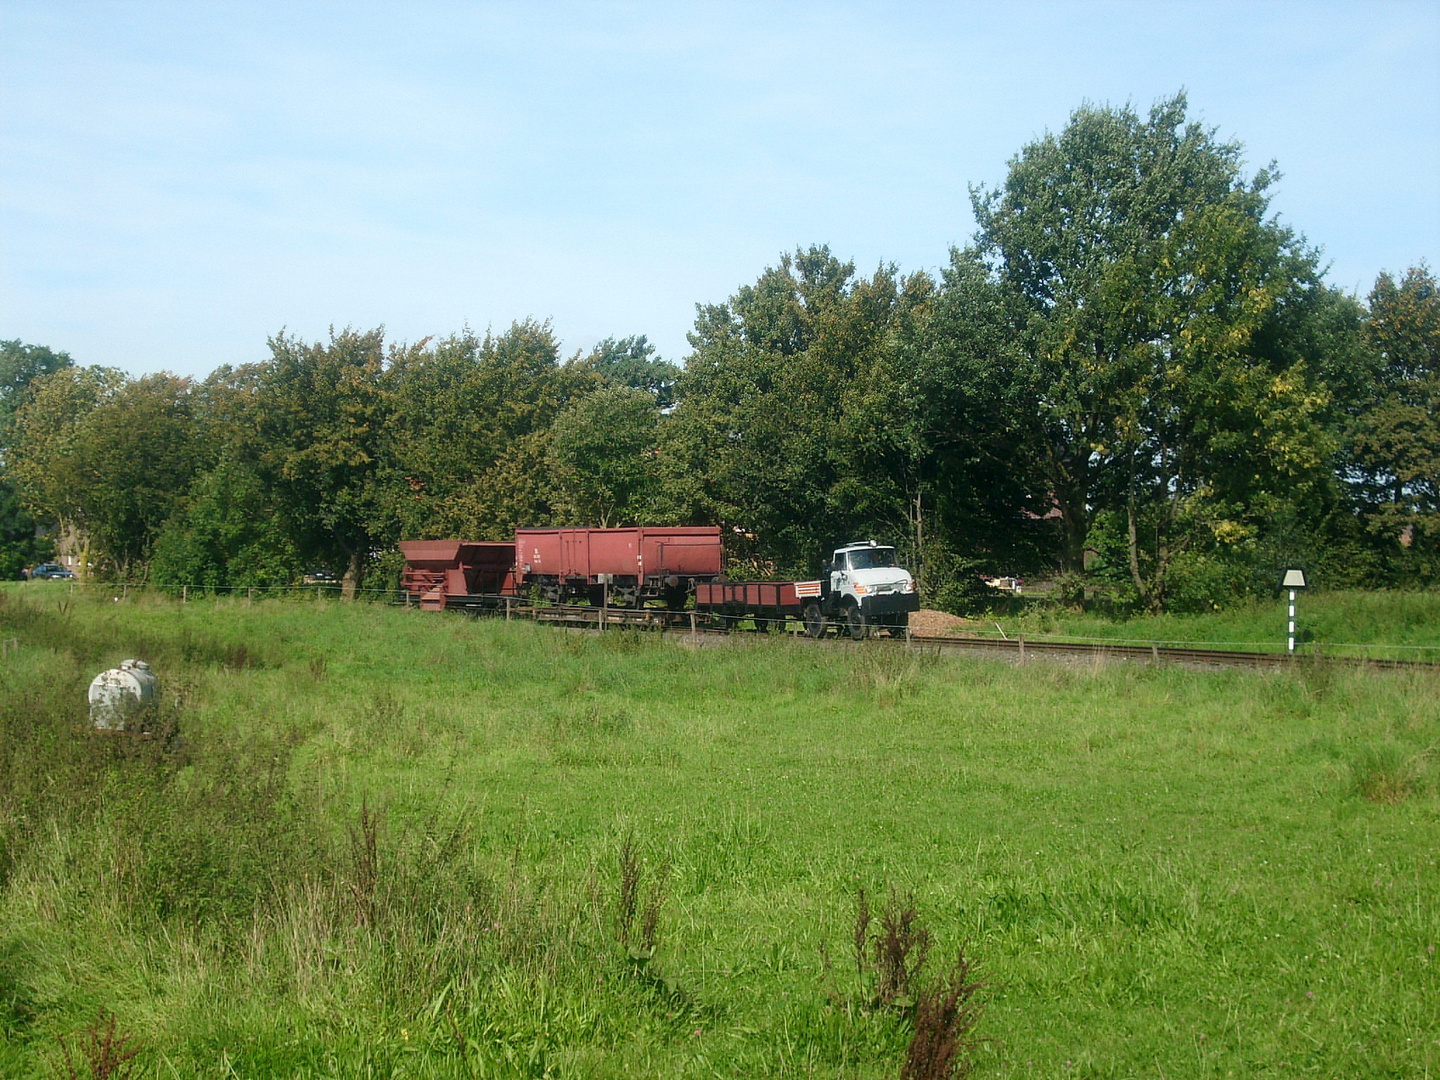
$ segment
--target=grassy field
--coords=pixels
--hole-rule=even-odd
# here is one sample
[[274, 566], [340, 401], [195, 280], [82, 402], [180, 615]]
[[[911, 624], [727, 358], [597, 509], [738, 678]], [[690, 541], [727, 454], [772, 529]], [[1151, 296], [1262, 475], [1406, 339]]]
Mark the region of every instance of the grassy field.
[[[0, 1076], [91, 1076], [86, 1039], [104, 1043], [110, 1017], [136, 1077], [899, 1076], [916, 1028], [915, 1001], [932, 1001], [962, 948], [983, 982], [969, 1059], [980, 1077], [1419, 1077], [1440, 1075], [1440, 761], [1440, 676], [1306, 666], [1293, 672], [1193, 671], [1145, 665], [1026, 665], [912, 652], [892, 643], [807, 642], [751, 635], [696, 649], [677, 636], [583, 633], [353, 604], [91, 598], [33, 588], [0, 593], [7, 664], [0, 682]], [[84, 693], [91, 676], [128, 655], [149, 659], [166, 685], [149, 740], [86, 733]], [[928, 961], [907, 987], [875, 948], [888, 916], [892, 940], [929, 941]], [[862, 890], [874, 917], [866, 928], [856, 919]]]

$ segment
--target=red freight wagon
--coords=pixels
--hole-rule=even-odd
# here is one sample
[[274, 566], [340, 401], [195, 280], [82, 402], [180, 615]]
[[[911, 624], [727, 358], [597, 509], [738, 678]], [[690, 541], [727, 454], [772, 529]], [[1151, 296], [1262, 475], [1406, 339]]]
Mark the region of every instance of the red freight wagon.
[[616, 606], [638, 606], [650, 600], [664, 600], [669, 608], [680, 609], [696, 584], [720, 575], [722, 562], [719, 527], [640, 527], [612, 529], [516, 529], [515, 549], [516, 582], [521, 591], [536, 587], [553, 603], [582, 597], [596, 604], [607, 602]]
[[401, 587], [418, 597], [421, 608], [442, 609], [449, 603], [478, 596], [512, 592], [514, 587], [515, 544], [510, 542], [477, 542], [453, 540], [403, 541], [398, 545], [408, 564], [401, 576]]

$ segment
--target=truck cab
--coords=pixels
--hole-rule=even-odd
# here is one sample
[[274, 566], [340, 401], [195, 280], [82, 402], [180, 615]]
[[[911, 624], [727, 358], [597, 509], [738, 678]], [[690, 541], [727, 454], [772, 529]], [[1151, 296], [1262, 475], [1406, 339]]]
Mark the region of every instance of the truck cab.
[[911, 574], [897, 564], [895, 549], [870, 540], [846, 545], [834, 550], [822, 600], [822, 615], [837, 619], [853, 638], [864, 638], [873, 626], [896, 632], [907, 626], [909, 612], [919, 610], [919, 600]]

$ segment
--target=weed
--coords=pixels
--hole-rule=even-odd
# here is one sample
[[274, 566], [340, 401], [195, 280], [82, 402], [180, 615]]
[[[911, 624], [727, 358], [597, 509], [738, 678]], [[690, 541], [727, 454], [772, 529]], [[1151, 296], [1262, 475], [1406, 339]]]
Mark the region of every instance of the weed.
[[381, 812], [371, 810], [367, 799], [362, 804], [357, 821], [349, 829], [351, 868], [349, 887], [355, 906], [355, 925], [369, 930], [375, 926], [377, 911], [377, 895], [380, 883], [380, 864], [378, 840], [381, 824]]
[[921, 925], [913, 894], [907, 894], [902, 898], [892, 886], [886, 902], [879, 912], [879, 929], [870, 944], [869, 956], [874, 982], [872, 1005], [880, 1007], [912, 1007], [932, 941], [931, 933]]
[[97, 1018], [81, 1032], [60, 1040], [65, 1080], [126, 1080], [134, 1074], [135, 1059], [142, 1050], [132, 1033], [119, 1030], [115, 1015], [102, 1009]]
[[654, 955], [660, 934], [662, 912], [668, 889], [668, 861], [647, 876], [645, 860], [641, 857], [633, 833], [627, 833], [621, 843], [618, 855], [619, 878], [615, 906], [616, 938], [634, 960], [646, 961]]
[[662, 910], [667, 894], [668, 874], [669, 868], [668, 863], [662, 863], [656, 872], [652, 874], [645, 901], [640, 916], [640, 950], [646, 955], [653, 955], [658, 943]]
[[616, 938], [622, 945], [629, 946], [638, 905], [643, 869], [632, 833], [627, 833], [622, 841], [618, 856], [619, 881], [616, 902]]
[[[912, 1032], [901, 1073], [902, 1080], [944, 1080], [969, 1074], [971, 1064], [967, 1054], [974, 1047], [970, 1035], [981, 1011], [976, 995], [983, 985], [975, 979], [972, 962], [961, 948], [949, 969], [938, 979], [926, 980], [925, 969], [933, 941], [931, 933], [923, 926], [913, 894], [902, 895], [892, 886], [877, 915], [872, 911], [863, 886], [857, 893], [852, 942], [860, 978], [872, 984], [869, 1006], [899, 1013], [910, 1021]], [[824, 970], [828, 973], [828, 953], [822, 952]]]
[[902, 1080], [948, 1080], [969, 1075], [974, 1065], [968, 1056], [975, 1046], [971, 1033], [979, 1017], [981, 1008], [976, 995], [985, 985], [975, 979], [972, 964], [962, 948], [946, 975], [920, 990], [914, 1012], [913, 1033], [900, 1074]]
[[872, 915], [863, 884], [858, 888], [856, 903], [856, 913], [852, 933], [853, 946], [858, 975], [864, 977], [869, 957], [869, 931]]

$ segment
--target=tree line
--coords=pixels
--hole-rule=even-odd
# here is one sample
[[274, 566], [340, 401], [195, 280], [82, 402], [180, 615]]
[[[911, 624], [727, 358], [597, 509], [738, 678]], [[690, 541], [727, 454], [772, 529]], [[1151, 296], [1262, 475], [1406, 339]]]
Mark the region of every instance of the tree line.
[[1269, 212], [1274, 168], [1246, 172], [1241, 147], [1189, 118], [1183, 93], [1149, 109], [1082, 106], [1063, 128], [1021, 148], [1000, 187], [970, 189], [978, 229], [936, 275], [880, 267], [867, 276], [823, 246], [790, 252], [722, 303], [699, 305], [684, 367], [661, 360], [643, 335], [609, 339], [566, 359], [549, 323], [524, 320], [502, 332], [388, 343], [382, 329], [333, 331], [323, 343], [277, 333], [264, 360], [194, 380], [163, 373], [133, 378], [19, 341], [0, 342], [0, 571], [12, 575], [63, 535], [101, 575], [198, 586], [278, 585], [325, 567], [354, 587], [395, 572], [399, 538], [501, 539], [523, 525], [721, 524], [736, 574], [811, 574], [828, 545], [869, 535], [900, 544], [933, 604], [954, 608], [984, 602], [981, 575], [1053, 573], [1068, 594], [1099, 590], [1114, 604], [1149, 610], [1204, 608], [1274, 586], [1280, 567], [1298, 562], [1329, 586], [1432, 585], [1440, 571], [1440, 302], [1428, 267], [1381, 274], [1364, 302], [1326, 284], [1319, 252]]

